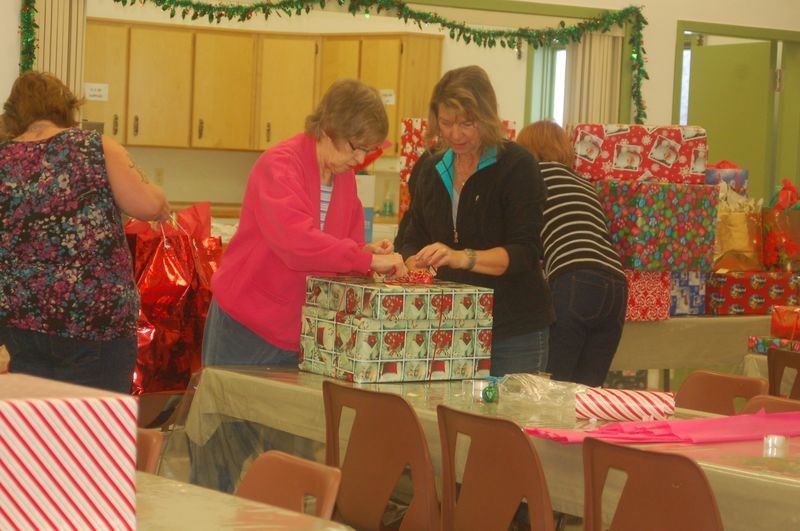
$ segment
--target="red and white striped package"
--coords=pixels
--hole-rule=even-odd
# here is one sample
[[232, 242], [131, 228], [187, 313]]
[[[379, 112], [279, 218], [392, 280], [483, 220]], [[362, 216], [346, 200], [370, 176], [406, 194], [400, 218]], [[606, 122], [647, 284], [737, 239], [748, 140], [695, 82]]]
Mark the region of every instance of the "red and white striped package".
[[0, 375], [0, 529], [135, 529], [136, 422], [137, 406], [135, 397], [19, 374]]
[[576, 393], [576, 416], [579, 418], [605, 420], [633, 421], [652, 420], [662, 420], [674, 414], [675, 408], [674, 394], [668, 392], [599, 388], [590, 388]]

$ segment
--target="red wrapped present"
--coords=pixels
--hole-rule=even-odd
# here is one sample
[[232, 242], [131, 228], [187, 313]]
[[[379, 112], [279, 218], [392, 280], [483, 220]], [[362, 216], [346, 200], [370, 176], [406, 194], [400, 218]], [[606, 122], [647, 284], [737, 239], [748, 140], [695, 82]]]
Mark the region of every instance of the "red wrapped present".
[[671, 276], [669, 272], [651, 271], [641, 271], [625, 270], [629, 289], [628, 301], [625, 321], [653, 321], [669, 319], [671, 299], [670, 284]]
[[800, 307], [796, 306], [790, 306], [776, 305], [772, 308], [770, 332], [771, 336], [793, 340], [800, 339], [800, 329], [798, 326], [800, 323]]
[[612, 240], [625, 267], [638, 270], [710, 270], [714, 246], [714, 228], [716, 221], [718, 189], [712, 186], [677, 183], [655, 183], [613, 180], [604, 180], [595, 182], [601, 204], [608, 220]]
[[800, 287], [800, 275], [787, 272], [778, 272], [728, 271], [712, 273], [709, 277], [706, 292], [706, 312], [710, 315], [739, 315], [743, 314], [758, 315], [765, 315], [770, 313], [772, 308], [777, 305], [798, 305], [798, 287]]
[[574, 128], [573, 139], [576, 155], [575, 170], [591, 180], [613, 179], [700, 184], [704, 184], [707, 155], [707, 141], [705, 129], [695, 126], [655, 126], [616, 124], [579, 124]]

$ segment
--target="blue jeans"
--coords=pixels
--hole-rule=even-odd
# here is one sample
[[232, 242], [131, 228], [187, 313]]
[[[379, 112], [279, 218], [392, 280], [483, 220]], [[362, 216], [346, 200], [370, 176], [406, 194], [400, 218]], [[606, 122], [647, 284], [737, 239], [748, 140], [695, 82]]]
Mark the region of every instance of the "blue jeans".
[[628, 289], [626, 278], [598, 269], [568, 270], [553, 279], [550, 284], [552, 297], [557, 321], [550, 327], [550, 352], [547, 371], [557, 380], [574, 382], [592, 386], [600, 386], [605, 379], [621, 337], [627, 305]]
[[548, 354], [548, 329], [544, 328], [527, 334], [507, 338], [500, 340], [492, 340], [491, 367], [490, 372], [492, 376], [501, 376], [513, 373], [531, 373], [544, 371], [547, 364]]
[[218, 306], [216, 302], [212, 299], [208, 312], [205, 325], [202, 349], [202, 358], [203, 366], [238, 365], [251, 365], [296, 366], [299, 362], [299, 353], [281, 349], [271, 344], [231, 317]]
[[2, 327], [0, 331], [0, 343], [5, 345], [10, 355], [9, 372], [20, 373], [127, 394], [131, 392], [132, 379], [137, 357], [137, 339], [135, 335], [108, 341], [96, 341], [67, 338], [38, 332], [7, 327]]

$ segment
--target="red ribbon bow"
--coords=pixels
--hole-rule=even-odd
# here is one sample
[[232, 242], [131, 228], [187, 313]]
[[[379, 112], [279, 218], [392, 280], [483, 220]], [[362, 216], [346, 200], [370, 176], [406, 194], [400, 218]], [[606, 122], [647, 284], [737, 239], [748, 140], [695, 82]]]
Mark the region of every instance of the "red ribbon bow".
[[782, 187], [778, 194], [778, 200], [773, 209], [780, 211], [792, 207], [798, 200], [800, 198], [797, 187], [787, 179], [781, 180]]

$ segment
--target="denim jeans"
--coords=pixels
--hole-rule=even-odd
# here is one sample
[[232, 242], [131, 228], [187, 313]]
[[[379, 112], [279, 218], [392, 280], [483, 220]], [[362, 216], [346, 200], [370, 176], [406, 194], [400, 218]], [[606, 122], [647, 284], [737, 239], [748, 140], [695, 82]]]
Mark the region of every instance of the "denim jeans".
[[568, 270], [551, 280], [550, 287], [557, 321], [550, 327], [550, 347], [547, 371], [557, 380], [574, 382], [592, 386], [600, 386], [605, 379], [621, 337], [627, 305], [628, 289], [625, 278], [599, 269]]
[[548, 354], [548, 329], [544, 328], [525, 335], [515, 336], [492, 342], [491, 363], [491, 368], [490, 372], [492, 376], [500, 376], [513, 373], [530, 373], [544, 371], [547, 364]]
[[213, 299], [209, 308], [205, 326], [202, 350], [202, 358], [203, 366], [238, 365], [251, 365], [296, 366], [299, 361], [299, 353], [281, 349], [271, 344], [224, 312]]
[[67, 338], [38, 332], [7, 327], [0, 327], [0, 343], [5, 345], [10, 355], [9, 372], [20, 373], [128, 394], [130, 393], [137, 356], [137, 339], [135, 335], [108, 341], [96, 341]]

